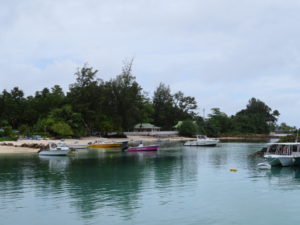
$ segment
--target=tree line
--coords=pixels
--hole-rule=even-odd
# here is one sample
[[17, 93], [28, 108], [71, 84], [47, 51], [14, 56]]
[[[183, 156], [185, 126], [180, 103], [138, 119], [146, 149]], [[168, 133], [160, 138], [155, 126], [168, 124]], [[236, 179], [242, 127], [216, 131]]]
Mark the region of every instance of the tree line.
[[59, 85], [43, 89], [30, 96], [24, 96], [24, 92], [17, 87], [9, 91], [3, 90], [0, 96], [0, 134], [8, 136], [15, 129], [21, 134], [26, 135], [38, 134], [61, 137], [66, 136], [103, 135], [113, 132], [121, 133], [132, 130], [136, 123], [151, 123], [159, 127], [163, 130], [172, 130], [179, 121], [183, 121], [179, 129], [183, 135], [189, 135], [199, 133], [215, 136], [225, 133], [267, 133], [275, 127], [279, 112], [272, 109], [263, 102], [254, 98], [250, 99], [246, 108], [232, 116], [228, 116], [218, 108], [213, 109], [206, 120], [197, 113], [198, 106], [195, 97], [187, 96], [181, 92], [172, 93], [168, 85], [162, 83], [156, 88], [152, 97], [147, 94], [138, 83], [132, 73], [132, 61], [124, 64], [121, 74], [107, 81], [97, 78], [98, 71], [87, 65], [77, 70], [74, 83], [69, 85], [69, 90], [65, 93]]

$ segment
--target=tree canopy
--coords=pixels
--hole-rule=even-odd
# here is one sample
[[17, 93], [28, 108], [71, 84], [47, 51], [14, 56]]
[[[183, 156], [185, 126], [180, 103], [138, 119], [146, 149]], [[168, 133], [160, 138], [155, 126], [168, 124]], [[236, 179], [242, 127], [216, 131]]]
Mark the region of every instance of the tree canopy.
[[[23, 92], [18, 86], [9, 91], [4, 89], [0, 95], [0, 128], [6, 127], [6, 130], [19, 130], [22, 134], [42, 133], [54, 136], [77, 136], [97, 134], [106, 134], [110, 132], [122, 132], [132, 130], [136, 123], [151, 123], [162, 128], [162, 130], [171, 130], [180, 121], [185, 121], [181, 133], [188, 135], [195, 133], [203, 133], [213, 136], [229, 133], [268, 133], [275, 128], [279, 114], [278, 110], [273, 110], [259, 99], [251, 98], [245, 108], [230, 117], [218, 108], [213, 108], [207, 119], [202, 118], [197, 112], [198, 106], [196, 99], [191, 96], [186, 96], [181, 90], [173, 93], [167, 84], [161, 83], [156, 88], [152, 97], [148, 96], [136, 79], [133, 72], [133, 59], [124, 63], [120, 74], [109, 80], [105, 81], [97, 77], [99, 71], [86, 64], [75, 72], [75, 82], [69, 86], [69, 90], [65, 93], [59, 85], [37, 91], [34, 95], [25, 97]], [[287, 129], [283, 124], [281, 129]]]

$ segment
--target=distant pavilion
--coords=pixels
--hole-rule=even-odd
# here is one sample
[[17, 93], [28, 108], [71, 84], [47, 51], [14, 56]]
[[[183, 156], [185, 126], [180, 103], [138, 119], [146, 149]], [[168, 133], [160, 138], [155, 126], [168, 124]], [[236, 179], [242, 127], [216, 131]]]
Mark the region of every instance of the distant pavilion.
[[148, 123], [138, 123], [140, 124], [136, 124], [134, 127], [134, 131], [137, 132], [151, 132], [160, 131], [160, 127], [157, 127], [152, 124]]

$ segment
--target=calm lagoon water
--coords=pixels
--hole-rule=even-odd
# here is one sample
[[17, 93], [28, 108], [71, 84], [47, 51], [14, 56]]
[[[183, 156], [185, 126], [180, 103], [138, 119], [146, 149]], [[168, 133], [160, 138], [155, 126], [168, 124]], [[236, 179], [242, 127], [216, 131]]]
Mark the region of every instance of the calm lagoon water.
[[[176, 224], [192, 225], [196, 224], [217, 225], [290, 224], [300, 223], [300, 170], [293, 168], [276, 168], [266, 171], [261, 171], [256, 168], [256, 164], [263, 160], [247, 156], [263, 147], [264, 143], [222, 143], [220, 147], [211, 148], [189, 147], [184, 147], [180, 144], [163, 146], [157, 153], [122, 153], [115, 151], [94, 150], [77, 152], [69, 157], [59, 157], [41, 158], [35, 154], [17, 155], [0, 155], [0, 224], [7, 225], [19, 225], [23, 224], [38, 225], [69, 224], [73, 225], [86, 224], [141, 224], [145, 225]], [[239, 172], [229, 172], [230, 168], [237, 168]]]

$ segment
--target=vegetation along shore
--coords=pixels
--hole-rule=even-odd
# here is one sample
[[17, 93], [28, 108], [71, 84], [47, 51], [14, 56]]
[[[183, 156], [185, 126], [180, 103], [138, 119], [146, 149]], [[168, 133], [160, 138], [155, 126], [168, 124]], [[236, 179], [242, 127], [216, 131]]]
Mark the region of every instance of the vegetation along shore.
[[20, 137], [30, 137], [38, 135], [42, 138], [79, 138], [93, 136], [100, 136], [107, 137], [112, 132], [121, 135], [125, 132], [134, 130], [138, 124], [153, 124], [154, 128], [163, 131], [178, 131], [179, 136], [191, 137], [196, 134], [205, 134], [209, 136], [228, 138], [233, 137], [240, 138], [258, 135], [268, 135], [271, 131], [283, 129], [294, 130], [285, 124], [276, 125], [279, 115], [278, 110], [273, 110], [263, 102], [255, 98], [251, 98], [245, 108], [233, 115], [229, 116], [218, 108], [212, 108], [206, 119], [198, 113], [198, 103], [194, 97], [186, 95], [180, 91], [172, 93], [168, 85], [161, 83], [155, 90], [153, 96], [149, 96], [138, 83], [132, 73], [132, 61], [124, 63], [121, 74], [110, 80], [105, 81], [97, 77], [98, 71], [86, 65], [76, 71], [74, 83], [69, 85], [69, 89], [65, 93], [59, 85], [55, 85], [51, 88], [46, 88], [36, 91], [34, 95], [26, 96], [20, 88], [16, 87], [9, 91], [4, 89], [0, 95], [0, 141], [15, 141]]

